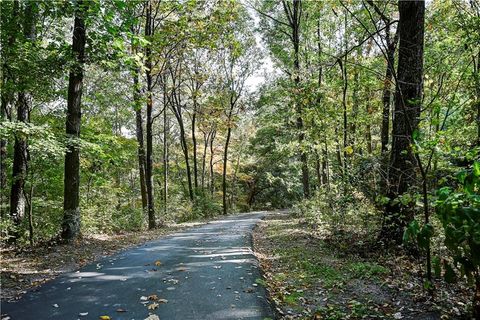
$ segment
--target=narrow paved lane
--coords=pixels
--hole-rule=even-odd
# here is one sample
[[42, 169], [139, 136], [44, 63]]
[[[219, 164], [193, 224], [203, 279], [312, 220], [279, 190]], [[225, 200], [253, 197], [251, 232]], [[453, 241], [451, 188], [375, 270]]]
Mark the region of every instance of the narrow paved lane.
[[258, 263], [252, 252], [251, 232], [255, 224], [263, 217], [263, 213], [252, 213], [230, 217], [187, 230], [122, 252], [106, 258], [72, 273], [65, 274], [33, 291], [26, 294], [18, 302], [2, 303], [2, 314], [8, 314], [11, 320], [72, 319], [97, 319], [101, 316], [109, 316], [112, 320], [123, 319], [143, 320], [151, 314], [157, 315], [161, 320], [174, 319], [258, 319], [273, 318], [263, 287], [255, 281], [261, 277]]

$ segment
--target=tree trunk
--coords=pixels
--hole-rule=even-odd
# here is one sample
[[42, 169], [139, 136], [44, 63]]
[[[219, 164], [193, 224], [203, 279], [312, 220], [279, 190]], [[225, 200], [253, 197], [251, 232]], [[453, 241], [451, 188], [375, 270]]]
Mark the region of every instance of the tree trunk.
[[[3, 72], [1, 72], [2, 84], [0, 89], [1, 91], [0, 121], [6, 121], [7, 119], [11, 121], [11, 113], [7, 110], [11, 108], [11, 104], [14, 99], [12, 93], [5, 89], [13, 85], [9, 83], [14, 81], [7, 75], [7, 70], [9, 62], [12, 58], [8, 49], [13, 47], [17, 37], [17, 33], [12, 31], [7, 40], [8, 46], [2, 46], [1, 52]], [[6, 193], [7, 181], [6, 161], [7, 155], [7, 140], [2, 138], [0, 141], [0, 216], [2, 219], [6, 218], [6, 210], [3, 209], [7, 207], [8, 197]], [[14, 0], [11, 14], [8, 21], [2, 21], [1, 23], [2, 27], [7, 26], [12, 30], [19, 30], [18, 20], [19, 2]], [[10, 4], [4, 1], [5, 2], [0, 2], [0, 10], [6, 10], [5, 6]]]
[[291, 32], [291, 39], [294, 51], [294, 64], [293, 69], [295, 88], [294, 97], [296, 113], [297, 113], [296, 126], [298, 132], [299, 154], [301, 165], [302, 176], [301, 181], [302, 182], [304, 198], [308, 198], [310, 195], [309, 178], [308, 161], [308, 157], [303, 145], [304, 144], [305, 136], [303, 118], [303, 109], [301, 104], [297, 97], [297, 91], [299, 90], [300, 80], [300, 63], [299, 59], [300, 47], [300, 29], [302, 10], [302, 5], [301, 0], [293, 0], [293, 11], [289, 3], [288, 5], [285, 0], [281, 0], [284, 8], [284, 12], [288, 19]]
[[28, 205], [29, 211], [28, 209], [28, 214], [29, 238], [30, 246], [33, 247], [34, 243], [34, 231], [33, 212], [33, 197], [34, 191], [33, 176], [32, 179], [29, 194]]
[[197, 144], [195, 132], [197, 108], [197, 102], [195, 97], [194, 96], [193, 103], [193, 107], [192, 124], [191, 133], [192, 137], [193, 153], [193, 159], [194, 179], [194, 183], [195, 191], [197, 191], [198, 187], [198, 175], [197, 154]]
[[164, 216], [166, 216], [167, 212], [168, 188], [168, 134], [169, 124], [167, 118], [167, 100], [166, 83], [166, 79], [163, 82], [163, 100], [164, 104], [163, 119], [163, 184], [164, 182], [163, 189], [163, 198]]
[[[12, 181], [10, 201], [10, 214], [14, 224], [18, 227], [25, 215], [25, 196], [24, 189], [27, 170], [27, 141], [25, 137], [17, 136], [15, 138], [12, 177]], [[17, 121], [26, 124], [28, 121], [28, 111], [30, 100], [28, 94], [24, 92], [20, 92], [18, 95], [17, 108]], [[18, 238], [18, 233], [15, 231], [14, 238]]]
[[[302, 168], [302, 182], [304, 198], [308, 198], [310, 195], [309, 176], [308, 163], [308, 157], [303, 145], [305, 138], [303, 119], [303, 109], [301, 103], [297, 100], [297, 128], [299, 132], [299, 138], [298, 136], [300, 151], [300, 157]], [[294, 50], [294, 59], [295, 85], [297, 90], [299, 89], [300, 81], [300, 64], [299, 57], [300, 35], [299, 36], [300, 28], [300, 22], [301, 0], [294, 0], [293, 5], [292, 27], [292, 31]]]
[[383, 100], [381, 133], [381, 153], [383, 154], [388, 151], [389, 133], [391, 94], [391, 86], [393, 77], [395, 61], [395, 52], [398, 39], [398, 32], [399, 28], [397, 28], [393, 41], [392, 41], [390, 32], [391, 18], [385, 15], [385, 11], [379, 8], [373, 0], [367, 0], [367, 3], [374, 8], [375, 12], [378, 14], [385, 25], [386, 60], [387, 64], [385, 73], [382, 102]]
[[189, 197], [192, 202], [194, 200], [194, 196], [191, 175], [191, 171], [189, 158], [187, 140], [183, 122], [183, 118], [179, 112], [176, 116], [179, 124], [180, 130], [180, 140], [185, 161], [186, 167], [186, 171], [188, 187]]
[[[327, 134], [325, 129], [323, 135], [323, 147], [321, 147], [322, 151], [321, 168], [322, 169], [317, 168], [317, 173], [320, 177], [322, 184], [327, 186], [327, 190], [329, 189], [328, 172], [328, 157]], [[322, 88], [323, 74], [323, 67], [321, 62], [323, 50], [322, 47], [322, 41], [320, 25], [322, 24], [320, 18], [317, 22], [317, 39], [318, 59], [319, 63], [318, 70], [318, 86], [320, 90]], [[318, 95], [317, 102], [320, 108], [321, 102], [321, 95]], [[322, 118], [321, 124], [323, 127], [324, 122]], [[317, 152], [317, 163], [319, 156]], [[319, 174], [318, 172], [319, 170], [321, 170]]]
[[[26, 202], [24, 189], [28, 166], [28, 146], [26, 137], [15, 136], [12, 182], [10, 202], [10, 213], [13, 221], [17, 229], [25, 215], [25, 204]], [[24, 11], [23, 32], [26, 41], [33, 41], [35, 38], [35, 17], [32, 5], [31, 3], [26, 3]], [[29, 122], [28, 115], [31, 102], [31, 97], [29, 93], [23, 90], [18, 93], [17, 108], [17, 121], [25, 124]], [[13, 235], [14, 242], [18, 236], [18, 229]], [[20, 75], [19, 82], [22, 83], [26, 81]]]
[[[352, 110], [351, 117], [349, 125], [350, 131], [350, 135], [348, 144], [355, 152], [362, 153], [361, 147], [356, 145], [357, 121], [358, 115], [358, 111], [360, 103], [358, 96], [359, 90], [359, 72], [356, 67], [354, 69], [353, 89], [352, 92]], [[351, 156], [354, 156], [354, 152]]]
[[137, 150], [138, 157], [139, 173], [140, 181], [140, 185], [142, 204], [142, 209], [145, 215], [148, 211], [148, 201], [146, 184], [145, 175], [145, 166], [146, 162], [145, 155], [144, 143], [143, 130], [143, 119], [140, 98], [139, 75], [139, 71], [137, 67], [134, 72], [133, 76], [134, 90], [133, 96], [135, 105], [136, 125], [136, 137], [138, 145], [138, 152]]
[[[344, 62], [340, 59], [338, 60], [342, 75], [343, 84], [342, 93], [343, 120], [343, 158], [342, 177], [344, 184], [344, 194], [346, 194], [345, 189], [346, 191], [347, 158], [348, 134], [348, 125], [347, 102], [348, 82], [347, 65], [347, 55], [344, 55]], [[346, 34], [347, 30], [347, 15], [345, 12], [344, 29], [344, 39], [345, 51], [349, 50], [348, 49], [348, 43]]]
[[343, 165], [341, 153], [341, 149], [340, 142], [338, 136], [338, 124], [336, 124], [335, 129], [335, 146], [336, 156], [340, 173], [344, 172], [343, 171]]
[[211, 133], [212, 135], [213, 130], [210, 130], [206, 135], [204, 132], [204, 145], [202, 157], [202, 170], [201, 185], [202, 191], [205, 187], [205, 183], [206, 167], [206, 159], [208, 144], [210, 139]]
[[212, 196], [214, 192], [215, 191], [214, 178], [214, 170], [213, 165], [214, 153], [214, 149], [213, 145], [216, 134], [216, 129], [214, 129], [211, 136], [210, 143], [210, 159], [209, 163], [210, 173], [210, 191]]
[[[227, 169], [228, 153], [228, 149], [230, 141], [231, 135], [231, 128], [230, 123], [228, 124], [227, 135], [226, 140], [224, 148], [223, 162], [222, 179], [222, 196], [223, 210], [223, 214], [226, 215], [227, 213], [227, 194], [226, 196], [227, 182], [226, 180], [227, 176]], [[233, 105], [228, 119], [229, 123], [230, 122], [231, 114], [233, 109]]]
[[400, 39], [399, 48], [397, 78], [397, 83], [394, 114], [392, 144], [388, 182], [388, 196], [391, 201], [387, 204], [384, 222], [381, 232], [381, 237], [386, 240], [392, 240], [398, 243], [402, 242], [403, 229], [413, 218], [413, 214], [408, 205], [402, 205], [393, 201], [408, 191], [415, 182], [416, 174], [416, 159], [411, 147], [413, 133], [417, 131], [421, 107], [423, 84], [423, 54], [425, 5], [425, 1], [399, 1], [399, 9], [400, 17], [398, 26]]
[[385, 74], [383, 92], [383, 99], [382, 97], [383, 105], [382, 114], [381, 137], [381, 152], [385, 154], [388, 150], [389, 136], [390, 128], [389, 129], [390, 118], [391, 88], [391, 87], [395, 62], [395, 54], [396, 46], [398, 39], [398, 29], [392, 42], [390, 34], [390, 20], [385, 20], [386, 27], [385, 32], [387, 51], [387, 64]]
[[81, 101], [83, 85], [83, 67], [85, 59], [84, 55], [86, 39], [86, 32], [84, 20], [84, 15], [86, 11], [85, 5], [82, 0], [78, 0], [76, 9], [73, 33], [72, 51], [75, 58], [75, 64], [70, 71], [67, 102], [66, 133], [68, 138], [75, 140], [69, 142], [65, 156], [64, 191], [64, 214], [62, 226], [62, 238], [68, 240], [76, 238], [80, 232], [80, 217], [79, 198], [80, 176], [80, 158], [78, 141], [74, 141], [80, 138], [81, 114]]
[[[152, 128], [153, 124], [153, 120], [152, 116], [153, 110], [153, 95], [152, 91], [153, 87], [152, 80], [152, 54], [150, 44], [146, 48], [146, 68], [147, 92], [147, 102], [146, 107], [147, 111], [146, 124], [146, 162], [145, 175], [148, 209], [148, 229], [154, 229], [156, 225], [155, 214], [153, 188], [153, 132]], [[152, 6], [150, 0], [147, 5], [145, 31], [145, 36], [149, 37], [153, 35], [152, 24]]]

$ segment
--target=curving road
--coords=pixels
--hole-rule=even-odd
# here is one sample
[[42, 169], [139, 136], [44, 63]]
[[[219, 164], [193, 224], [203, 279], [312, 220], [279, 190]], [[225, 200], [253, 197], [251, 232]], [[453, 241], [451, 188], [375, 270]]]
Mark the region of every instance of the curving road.
[[229, 217], [162, 238], [102, 259], [75, 272], [65, 274], [26, 294], [18, 302], [2, 302], [1, 309], [2, 316], [7, 314], [11, 320], [72, 319], [91, 319], [98, 320], [102, 316], [108, 316], [111, 320], [124, 319], [183, 319], [274, 319], [273, 313], [268, 302], [264, 288], [255, 281], [261, 277], [258, 262], [252, 252], [251, 232], [256, 223], [263, 217], [264, 213], [251, 213]]

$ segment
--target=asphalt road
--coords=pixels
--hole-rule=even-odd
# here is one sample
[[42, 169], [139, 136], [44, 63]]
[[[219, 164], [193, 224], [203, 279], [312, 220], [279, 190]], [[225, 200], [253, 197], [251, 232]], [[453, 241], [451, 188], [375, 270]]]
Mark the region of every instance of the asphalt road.
[[72, 319], [98, 319], [102, 316], [109, 316], [111, 320], [124, 319], [132, 320], [156, 319], [155, 314], [162, 320], [173, 319], [257, 319], [274, 318], [263, 287], [257, 280], [261, 278], [258, 262], [252, 252], [251, 232], [256, 223], [263, 217], [263, 213], [251, 213], [229, 217], [162, 238], [102, 259], [75, 272], [65, 274], [26, 294], [16, 302], [6, 302], [1, 305], [1, 313], [9, 316], [11, 320]]

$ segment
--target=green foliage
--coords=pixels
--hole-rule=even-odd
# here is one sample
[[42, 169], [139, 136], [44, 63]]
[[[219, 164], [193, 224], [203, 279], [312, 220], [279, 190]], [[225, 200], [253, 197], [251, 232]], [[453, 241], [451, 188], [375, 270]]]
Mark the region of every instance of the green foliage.
[[[454, 265], [458, 266], [461, 272], [469, 278], [478, 277], [480, 270], [480, 172], [480, 162], [475, 161], [471, 168], [460, 171], [457, 176], [457, 185], [455, 188], [447, 186], [439, 189], [437, 193], [438, 197], [436, 208], [437, 215], [441, 221], [445, 234], [445, 244], [452, 254]], [[449, 280], [453, 280], [452, 271], [448, 263], [445, 276]]]
[[326, 227], [332, 234], [336, 234], [340, 231], [349, 231], [356, 230], [356, 232], [363, 232], [369, 234], [375, 233], [377, 228], [378, 218], [378, 211], [368, 198], [358, 191], [351, 190], [345, 194], [342, 185], [331, 184], [329, 189], [322, 187], [309, 199], [304, 200], [298, 203], [294, 208], [294, 214], [305, 219], [305, 221], [311, 225], [318, 226], [320, 225]]
[[434, 228], [430, 223], [426, 224], [420, 224], [417, 220], [413, 220], [407, 227], [403, 235], [403, 242], [407, 244], [412, 243], [417, 245], [424, 250], [428, 250], [431, 239], [434, 234]]
[[222, 211], [221, 203], [219, 202], [207, 192], [201, 192], [196, 195], [194, 202], [194, 205], [192, 211], [192, 216], [188, 218], [189, 217], [180, 217], [181, 221], [193, 220], [199, 218], [211, 218], [220, 214]]

